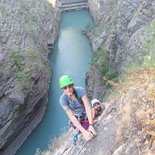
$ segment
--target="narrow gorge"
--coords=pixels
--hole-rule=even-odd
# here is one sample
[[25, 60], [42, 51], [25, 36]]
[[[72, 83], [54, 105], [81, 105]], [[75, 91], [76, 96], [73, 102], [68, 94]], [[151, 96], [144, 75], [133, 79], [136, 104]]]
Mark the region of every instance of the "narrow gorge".
[[[105, 104], [106, 108], [99, 123], [96, 125], [98, 136], [82, 148], [81, 153], [87, 155], [93, 154], [98, 155], [140, 155], [155, 154], [155, 147], [154, 142], [155, 136], [155, 71], [154, 69], [155, 65], [154, 61], [155, 57], [155, 0], [88, 0], [83, 6], [88, 9], [95, 22], [95, 27], [90, 31], [83, 32], [89, 37], [95, 55], [92, 61], [91, 67], [89, 71], [86, 75], [86, 87], [89, 98], [97, 98]], [[14, 155], [17, 150], [29, 135], [36, 127], [43, 117], [47, 106], [48, 98], [48, 94], [52, 72], [49, 66], [48, 58], [49, 52], [51, 52], [57, 36], [59, 23], [61, 19], [62, 5], [64, 2], [71, 3], [83, 2], [80, 0], [65, 1], [61, 0], [38, 0], [40, 1], [33, 0], [17, 1], [1, 0], [0, 3], [0, 155]], [[67, 154], [71, 146], [69, 139], [65, 139], [58, 148], [54, 148], [54, 154]], [[81, 138], [78, 146], [71, 150], [70, 155], [74, 154], [83, 146], [83, 142]], [[53, 154], [50, 150], [48, 154]]]

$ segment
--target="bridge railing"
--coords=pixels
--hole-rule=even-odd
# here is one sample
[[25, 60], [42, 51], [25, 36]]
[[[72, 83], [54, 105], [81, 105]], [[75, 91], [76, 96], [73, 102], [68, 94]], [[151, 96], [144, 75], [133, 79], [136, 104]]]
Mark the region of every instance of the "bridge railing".
[[60, 6], [62, 12], [63, 11], [67, 11], [74, 10], [78, 10], [86, 8], [88, 8], [88, 0], [61, 0], [61, 8]]

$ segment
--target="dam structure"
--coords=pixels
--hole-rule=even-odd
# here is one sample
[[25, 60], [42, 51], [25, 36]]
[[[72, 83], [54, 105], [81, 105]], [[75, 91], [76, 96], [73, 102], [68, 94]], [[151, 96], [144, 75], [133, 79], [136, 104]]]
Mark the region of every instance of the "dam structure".
[[87, 9], [88, 7], [88, 0], [60, 0], [60, 6], [61, 12], [70, 11], [76, 10]]

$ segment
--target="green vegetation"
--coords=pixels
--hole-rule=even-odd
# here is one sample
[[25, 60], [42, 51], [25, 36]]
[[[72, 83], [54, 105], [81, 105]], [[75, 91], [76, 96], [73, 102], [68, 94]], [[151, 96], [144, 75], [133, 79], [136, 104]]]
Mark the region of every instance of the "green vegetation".
[[29, 24], [25, 24], [24, 27], [24, 29], [28, 36], [34, 40], [34, 41], [37, 40], [39, 39], [37, 38], [38, 36], [38, 32], [35, 26], [33, 25], [30, 26]]
[[143, 29], [141, 34], [142, 34], [143, 43], [142, 41], [143, 50], [142, 48], [143, 54], [143, 56], [136, 58], [133, 60], [132, 61], [132, 62], [128, 68], [126, 68], [123, 75], [120, 80], [122, 81], [123, 78], [123, 82], [125, 80], [129, 80], [127, 79], [127, 75], [128, 75], [132, 73], [133, 75], [133, 73], [141, 70], [142, 71], [147, 70], [145, 69], [151, 70], [149, 69], [155, 68], [155, 20], [153, 21]]
[[24, 52], [26, 53], [24, 54], [26, 63], [28, 64], [26, 65], [30, 67], [28, 68], [32, 70], [38, 68], [42, 68], [42, 64], [41, 60], [40, 55], [39, 53], [32, 49], [30, 49]]
[[143, 57], [136, 59], [133, 61], [135, 63], [132, 63], [128, 68], [127, 67], [123, 76], [127, 74], [129, 74], [135, 72], [139, 70], [144, 70], [148, 69], [149, 70], [155, 68], [155, 20], [153, 21], [143, 29], [142, 33], [144, 40], [142, 43], [143, 43], [143, 48], [144, 46], [143, 50], [146, 54], [143, 55]]
[[31, 49], [29, 50], [27, 50], [25, 55], [26, 55], [31, 62], [32, 63], [35, 61], [37, 61], [38, 56], [36, 52], [37, 51], [35, 51]]
[[[108, 55], [105, 49], [104, 48], [100, 48], [97, 54], [93, 57], [92, 64], [93, 65], [95, 65], [98, 69], [101, 76], [101, 77], [105, 77], [105, 79], [115, 81], [115, 82], [118, 81], [118, 75], [116, 69], [110, 64], [110, 60]], [[105, 81], [103, 81], [103, 84], [105, 84]]]
[[10, 17], [11, 15], [11, 14], [6, 7], [7, 6], [5, 6], [1, 4], [0, 5], [0, 10], [5, 17]]
[[17, 67], [19, 70], [23, 70], [25, 65], [23, 61], [23, 57], [20, 53], [19, 51], [13, 51], [11, 54], [11, 58], [13, 62]]
[[100, 56], [100, 53], [93, 53], [92, 60], [91, 59], [91, 64], [92, 66], [96, 66], [97, 64], [97, 62]]
[[26, 64], [32, 67], [36, 67], [33, 65], [36, 64], [37, 61], [41, 59], [38, 58], [37, 52], [31, 49], [29, 49], [22, 53], [18, 51], [13, 51], [11, 54], [11, 58], [12, 62], [16, 65], [19, 71], [23, 71], [25, 66], [25, 64]]
[[30, 75], [32, 74], [28, 73], [25, 73], [24, 70], [25, 65], [24, 60], [24, 58], [22, 54], [18, 51], [13, 51], [11, 54], [11, 58], [13, 63], [17, 66], [18, 70], [16, 77], [17, 77], [17, 81], [19, 85], [21, 88], [22, 89], [23, 89], [27, 88], [29, 79], [30, 79]]
[[37, 22], [37, 14], [35, 9], [34, 8], [30, 10], [30, 17], [33, 22]]
[[151, 57], [155, 58], [155, 20], [153, 20], [145, 29], [146, 33], [147, 32], [146, 36], [147, 34], [147, 37], [144, 42], [144, 50], [146, 50], [149, 54]]
[[[29, 49], [29, 50], [22, 52], [21, 52], [17, 50], [12, 51], [11, 56], [10, 56], [12, 61], [16, 66], [18, 69], [17, 76], [16, 74], [18, 85], [19, 85], [21, 89], [26, 89], [28, 86], [29, 81], [31, 77], [32, 71], [32, 70], [36, 69], [36, 67], [40, 66], [40, 60], [38, 54], [37, 56], [37, 52], [32, 49]], [[25, 71], [25, 67], [30, 69], [28, 70], [30, 71]]]
[[29, 87], [28, 86], [29, 81], [31, 77], [31, 73], [29, 72], [27, 72], [27, 73], [23, 71], [19, 71], [17, 74], [17, 80], [22, 89]]
[[155, 66], [155, 60], [152, 56], [152, 59], [149, 55], [145, 55], [147, 56], [144, 56], [142, 66], [144, 68], [154, 68]]

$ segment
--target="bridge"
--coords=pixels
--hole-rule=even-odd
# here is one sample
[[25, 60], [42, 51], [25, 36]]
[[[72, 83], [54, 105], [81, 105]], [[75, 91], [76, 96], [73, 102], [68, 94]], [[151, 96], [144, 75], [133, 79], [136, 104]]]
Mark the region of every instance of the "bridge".
[[67, 11], [77, 10], [86, 9], [88, 8], [88, 0], [61, 0], [60, 3], [61, 1], [61, 6], [60, 7], [62, 12]]

